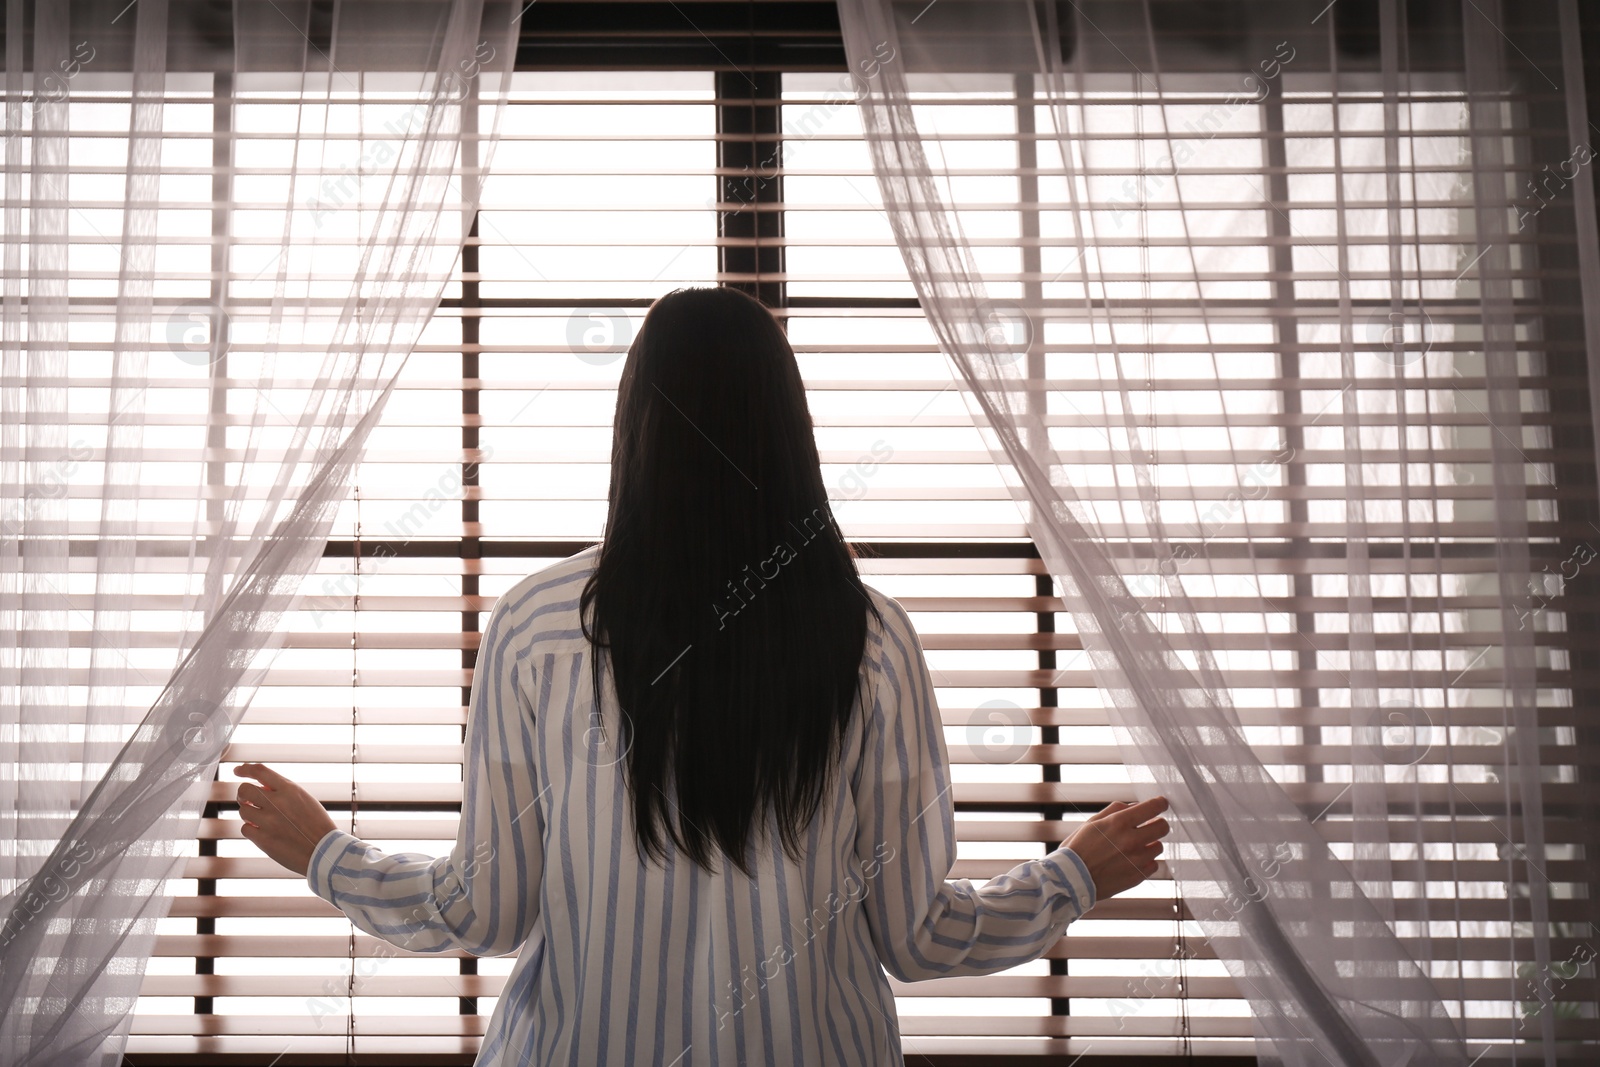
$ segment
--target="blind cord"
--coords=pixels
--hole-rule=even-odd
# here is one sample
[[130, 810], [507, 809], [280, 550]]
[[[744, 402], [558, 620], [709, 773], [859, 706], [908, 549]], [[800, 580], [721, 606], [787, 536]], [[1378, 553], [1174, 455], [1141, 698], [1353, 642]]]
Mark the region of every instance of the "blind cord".
[[[1156, 355], [1154, 302], [1151, 281], [1149, 234], [1150, 208], [1148, 198], [1141, 189], [1140, 224], [1146, 238], [1140, 244], [1142, 274], [1146, 385], [1149, 425], [1148, 461], [1150, 473], [1153, 518], [1157, 525], [1156, 532], [1164, 532], [1159, 461], [1159, 409], [1155, 395], [1154, 359]], [[1182, 1057], [1192, 1061], [1194, 1055], [1187, 980], [1188, 949], [1185, 926], [1185, 904], [1180, 880], [1174, 875], [1172, 879], [1176, 954], [1176, 987]], [[1170, 541], [1165, 548], [1175, 564], [1165, 582], [1173, 588], [1163, 588], [1163, 597], [1177, 597], [1181, 588], [1181, 578]], [[1156, 102], [1162, 118], [1161, 131], [1171, 145], [1170, 125], [1165, 112], [1166, 100], [1164, 91], [1158, 86]], [[1137, 117], [1141, 174], [1145, 171], [1143, 152], [1148, 139], [1143, 128], [1143, 107]], [[1196, 300], [1203, 299], [1203, 282], [1196, 276]], [[1156, 62], [1155, 43], [1152, 39], [1151, 63]], [[1149, 17], [1148, 1], [1145, 6], [1145, 17]], [[1175, 189], [1179, 178], [1174, 174]]]
[[[1151, 480], [1152, 517], [1157, 524], [1161, 521], [1161, 477], [1159, 471], [1159, 412], [1155, 397], [1154, 362], [1156, 351], [1154, 337], [1155, 320], [1152, 289], [1149, 237], [1149, 203], [1145, 191], [1141, 188], [1139, 222], [1142, 239], [1139, 246], [1143, 303], [1143, 342], [1145, 346], [1146, 388], [1145, 396], [1149, 419], [1147, 454]], [[1175, 979], [1180, 1028], [1181, 1054], [1192, 1061], [1193, 1053], [1188, 998], [1186, 958], [1188, 954], [1185, 930], [1184, 902], [1180, 882], [1175, 876], [1172, 881], [1176, 970]], [[1136, 112], [1138, 166], [1145, 173], [1144, 148], [1147, 140], [1143, 127], [1143, 107]], [[1175, 565], [1166, 581], [1175, 586], [1181, 581]], [[1163, 107], [1163, 131], [1169, 130], [1164, 115], [1164, 100], [1158, 97], [1158, 105]], [[1163, 596], [1175, 595], [1175, 590], [1163, 589]], [[1143, 97], [1143, 84], [1138, 85], [1139, 96]], [[1159, 560], [1161, 553], [1156, 551], [1152, 554]]]
[[[759, 300], [761, 292], [761, 222], [760, 205], [762, 198], [759, 192], [764, 183], [757, 173], [752, 192], [755, 202], [751, 204], [752, 220], [754, 294]], [[760, 89], [752, 83], [753, 92], [750, 99], [750, 149], [757, 172], [762, 166], [758, 121], [758, 100]], [[756, 69], [755, 25], [755, 0], [747, 0], [747, 65], [753, 76]]]
[[[360, 599], [361, 519], [359, 481], [356, 481], [353, 493], [355, 513], [352, 554], [353, 562], [353, 576], [351, 654], [350, 812], [350, 834], [356, 835], [357, 801], [356, 779], [358, 714], [357, 709], [359, 667], [357, 659]], [[354, 1004], [356, 947], [355, 926], [351, 924], [348, 937], [349, 974], [347, 992], [347, 1031], [346, 1052], [347, 1062], [351, 1067], [355, 1065]]]
[[1185, 907], [1180, 882], [1173, 878], [1175, 898], [1174, 903], [1175, 923], [1177, 930], [1177, 988], [1183, 1056], [1190, 1061], [1194, 1058], [1188, 1005], [1187, 968], [1188, 948], [1184, 929], [1185, 923]]

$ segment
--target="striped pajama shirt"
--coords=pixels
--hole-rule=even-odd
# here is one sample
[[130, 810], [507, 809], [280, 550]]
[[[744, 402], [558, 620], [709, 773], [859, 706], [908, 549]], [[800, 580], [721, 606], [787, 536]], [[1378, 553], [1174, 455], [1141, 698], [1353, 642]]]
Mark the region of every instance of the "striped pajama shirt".
[[614, 683], [602, 673], [602, 708], [594, 708], [588, 644], [579, 627], [577, 598], [598, 557], [596, 546], [521, 580], [496, 602], [483, 636], [469, 703], [460, 832], [449, 856], [387, 853], [337, 828], [318, 840], [306, 876], [309, 887], [368, 933], [416, 953], [519, 954], [489, 1021], [476, 1064], [489, 1065], [902, 1065], [898, 1019], [886, 972], [904, 981], [998, 972], [1039, 958], [1095, 900], [1094, 885], [1081, 859], [1063, 845], [977, 887], [969, 879], [946, 880], [956, 854], [947, 751], [931, 678], [918, 637], [899, 602], [868, 587], [884, 618], [883, 628], [870, 615], [862, 683], [835, 786], [809, 829], [804, 856], [790, 862], [773, 837], [751, 878], [724, 862], [710, 875], [668, 846], [668, 863], [644, 865], [633, 838], [631, 809], [622, 780]]

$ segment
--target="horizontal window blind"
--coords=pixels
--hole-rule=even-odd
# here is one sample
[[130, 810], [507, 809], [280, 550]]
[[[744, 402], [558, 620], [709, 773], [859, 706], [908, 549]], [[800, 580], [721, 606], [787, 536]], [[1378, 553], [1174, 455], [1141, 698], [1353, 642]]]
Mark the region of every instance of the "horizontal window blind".
[[[260, 759], [305, 782], [339, 814], [357, 800], [355, 832], [385, 848], [443, 852], [454, 837], [465, 698], [478, 631], [497, 593], [522, 576], [592, 543], [602, 530], [615, 382], [625, 349], [650, 300], [675, 285], [759, 280], [719, 266], [718, 210], [739, 215], [739, 203], [717, 199], [717, 86], [712, 74], [558, 75], [519, 74], [465, 270], [402, 377], [325, 560], [273, 670], [234, 737], [225, 764]], [[1073, 824], [1060, 818], [1128, 793], [1106, 784], [1118, 758], [1100, 715], [1097, 743], [1066, 746], [1046, 731], [1093, 729], [1040, 695], [1091, 684], [1073, 635], [1049, 633], [1050, 591], [1017, 512], [962, 407], [900, 274], [901, 295], [885, 307], [862, 309], [835, 295], [783, 310], [810, 392], [825, 479], [848, 537], [864, 546], [863, 574], [913, 612], [937, 675], [957, 789], [963, 841], [955, 877], [988, 878], [1059, 843]], [[215, 786], [220, 809], [203, 833], [219, 855], [194, 857], [194, 890], [175, 907], [142, 997], [131, 1050], [338, 1051], [351, 1027], [349, 925], [237, 837], [228, 782]], [[353, 1017], [357, 1052], [451, 1050], [480, 1032], [511, 961], [418, 958], [357, 934]], [[1063, 945], [1054, 956], [988, 981], [898, 985], [907, 1034], [1019, 1035], [1069, 997], [1112, 992], [1116, 982], [1065, 974]], [[1123, 944], [1127, 927], [1108, 927], [1082, 949], [1107, 959], [1164, 954], [1173, 931], [1171, 894], [1156, 890], [1107, 903], [1098, 913], [1158, 924], [1160, 934]]]
[[[258, 759], [305, 783], [345, 827], [385, 849], [443, 854], [456, 836], [465, 705], [479, 633], [497, 594], [523, 576], [592, 544], [603, 530], [611, 416], [621, 359], [650, 301], [674, 286], [737, 283], [775, 295], [807, 383], [829, 493], [867, 581], [905, 604], [929, 651], [951, 755], [961, 845], [953, 877], [990, 878], [1060, 842], [1085, 813], [1133, 795], [1082, 648], [919, 309], [880, 203], [845, 74], [792, 74], [768, 81], [702, 72], [518, 73], [481, 212], [459, 276], [402, 376], [285, 645], [234, 738], [137, 1008], [128, 1054], [334, 1052], [471, 1053], [513, 960], [409, 954], [364, 935], [237, 835], [232, 764]], [[1396, 623], [1375, 638], [1398, 668], [1437, 667], [1441, 714], [1422, 713], [1455, 746], [1490, 745], [1500, 722], [1486, 634], [1498, 605], [1485, 421], [1470, 408], [1484, 385], [1467, 321], [1442, 340], [1456, 250], [1407, 241], [1434, 320], [1392, 323], [1374, 291], [1360, 380], [1340, 377], [1332, 291], [1333, 215], [1383, 212], [1382, 179], [1348, 143], [1338, 177], [1315, 117], [1332, 102], [1310, 82], [1285, 95], [1280, 111], [1237, 109], [1185, 169], [1182, 211], [1147, 189], [1102, 213], [1093, 243], [1074, 233], [1058, 159], [1033, 145], [1052, 121], [1015, 83], [975, 82], [929, 100], [917, 120], [959, 174], [952, 191], [997, 303], [996, 325], [1039, 381], [1046, 422], [1149, 609], [1160, 612], [1137, 494], [1119, 472], [1104, 428], [1120, 422], [1118, 373], [1145, 383], [1165, 520], [1208, 564], [1193, 598], [1248, 732], [1295, 800], [1348, 855], [1338, 766], [1351, 738], [1338, 695], [1348, 654], [1343, 468], [1334, 419], [1344, 403], [1400, 404], [1417, 438], [1370, 442], [1369, 463], [1435, 485], [1433, 506], [1401, 523], [1367, 526], [1385, 581], [1374, 604]], [[1043, 959], [1000, 975], [895, 985], [907, 1052], [1251, 1053], [1251, 1020], [1240, 990], [1206, 948], [1194, 916], [1221, 903], [1180, 899], [1164, 875], [1095, 908]], [[1470, 1037], [1503, 1034], [1503, 1019], [1472, 1017], [1475, 1002], [1502, 1002], [1518, 975], [1497, 962], [1519, 913], [1497, 822], [1507, 814], [1502, 783], [1421, 781], [1429, 850], [1393, 856], [1395, 876], [1426, 891], [1395, 906], [1397, 929], [1414, 944], [1445, 894], [1473, 966], [1434, 975]], [[1595, 531], [1575, 516], [1594, 500], [1593, 456], [1564, 433], [1586, 420], [1577, 343], [1538, 335], [1554, 268], [1525, 237], [1511, 263], [1531, 352], [1522, 371], [1530, 527], [1552, 576]], [[1539, 645], [1546, 802], [1566, 806], [1593, 754], [1573, 742], [1583, 718], [1566, 616], [1596, 607], [1554, 580], [1529, 600]], [[1453, 95], [1437, 90], [1410, 105], [1416, 211], [1459, 211]], [[1548, 822], [1557, 922], [1585, 922], [1578, 821]], [[1126, 164], [1091, 176], [1111, 196], [1138, 180], [1139, 108], [1108, 94], [1096, 138], [1129, 146]], [[1139, 306], [1149, 326], [1116, 364], [1081, 311], [1085, 299]], [[1179, 242], [1185, 224], [1209, 247], [1257, 250], [1214, 273], [1142, 262]], [[1453, 354], [1450, 378], [1385, 360], [1395, 327]], [[1354, 281], [1387, 277], [1382, 222], [1346, 238]], [[152, 550], [145, 654], [159, 660], [162, 558]], [[1172, 110], [1204, 122], [1232, 88], [1219, 85]], [[1370, 136], [1375, 101], [1345, 101], [1352, 144]], [[1073, 264], [1091, 256], [1105, 287], [1084, 291]], [[730, 120], [736, 107], [773, 119], [766, 135]], [[1561, 1035], [1594, 1038], [1592, 1019], [1561, 1020]], [[1595, 1000], [1594, 979], [1578, 977], [1561, 996]], [[1202, 295], [1211, 315], [1207, 339], [1194, 312]]]

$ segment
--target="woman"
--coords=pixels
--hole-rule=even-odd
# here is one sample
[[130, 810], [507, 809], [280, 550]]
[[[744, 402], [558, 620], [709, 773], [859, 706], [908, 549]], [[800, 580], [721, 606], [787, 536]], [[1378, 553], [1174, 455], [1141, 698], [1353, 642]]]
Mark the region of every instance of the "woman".
[[478, 1064], [902, 1064], [895, 1003], [884, 970], [904, 981], [992, 973], [1037, 959], [1092, 905], [1154, 874], [1166, 829], [1164, 799], [1106, 807], [1053, 851], [981, 886], [946, 879], [956, 854], [947, 751], [924, 652], [903, 608], [862, 582], [827, 501], [801, 376], [783, 331], [765, 306], [733, 288], [679, 289], [654, 302], [628, 354], [619, 385], [604, 543], [520, 581], [498, 600], [483, 635], [469, 705], [461, 831], [451, 855], [386, 854], [341, 830], [306, 791], [260, 764], [241, 765], [242, 833], [371, 934], [416, 952], [521, 953], [488, 1024]]

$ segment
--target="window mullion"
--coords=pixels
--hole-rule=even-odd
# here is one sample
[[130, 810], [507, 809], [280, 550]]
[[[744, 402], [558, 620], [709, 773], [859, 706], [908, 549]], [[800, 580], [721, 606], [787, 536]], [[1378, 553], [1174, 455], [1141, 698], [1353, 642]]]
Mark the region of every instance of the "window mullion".
[[[1274, 315], [1272, 319], [1274, 349], [1278, 354], [1280, 376], [1286, 386], [1301, 378], [1299, 328], [1296, 306], [1291, 225], [1288, 217], [1289, 187], [1282, 94], [1273, 92], [1261, 103], [1264, 180], [1268, 201], [1264, 210], [1270, 245]], [[1292, 530], [1310, 530], [1307, 494], [1294, 491], [1306, 487], [1305, 431], [1298, 417], [1304, 413], [1302, 389], [1285, 387], [1280, 391], [1285, 449], [1289, 456], [1283, 465], [1286, 480], [1288, 521]], [[1294, 651], [1294, 669], [1305, 678], [1317, 670], [1317, 653], [1310, 640], [1302, 640]], [[1315, 594], [1312, 574], [1299, 570], [1291, 576], [1294, 603], [1307, 606]], [[1316, 631], [1316, 613], [1302, 607], [1294, 613], [1294, 634], [1310, 634]], [[1312, 685], [1301, 687], [1299, 709], [1313, 709], [1320, 706], [1320, 691]], [[1309, 746], [1322, 744], [1322, 727], [1306, 726], [1302, 727], [1302, 743]], [[1303, 764], [1306, 782], [1323, 781], [1322, 765], [1314, 760]]]
[[718, 225], [718, 281], [744, 291], [776, 309], [785, 305], [781, 154], [781, 72], [772, 71], [718, 71], [715, 76], [717, 103]]
[[[209, 530], [219, 529], [224, 517], [223, 487], [227, 486], [228, 364], [230, 357], [227, 350], [228, 320], [223, 310], [228, 298], [229, 235], [233, 232], [231, 216], [233, 197], [233, 81], [230, 71], [219, 71], [213, 76], [212, 137], [210, 285], [208, 313], [212, 359], [208, 368], [210, 379], [207, 445], [205, 517]], [[216, 918], [200, 914], [196, 919], [196, 934], [205, 937], [216, 933]], [[197, 897], [216, 897], [217, 887], [214, 877], [196, 879]], [[214, 998], [206, 994], [193, 997], [196, 1016], [214, 1013]], [[218, 856], [218, 840], [202, 835], [198, 841], [198, 856]], [[214, 975], [214, 957], [195, 957], [196, 975]], [[202, 820], [218, 820], [222, 804], [210, 800], [202, 808]], [[213, 780], [220, 782], [221, 765], [213, 769]]]

